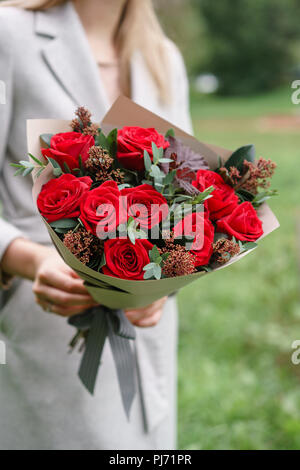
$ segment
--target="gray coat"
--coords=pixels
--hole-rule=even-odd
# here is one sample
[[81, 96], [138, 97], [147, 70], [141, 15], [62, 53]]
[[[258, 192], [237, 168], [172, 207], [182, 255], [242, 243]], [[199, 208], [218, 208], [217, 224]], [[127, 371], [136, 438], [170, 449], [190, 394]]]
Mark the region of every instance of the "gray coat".
[[[106, 343], [95, 395], [91, 397], [78, 380], [77, 371], [80, 358], [79, 353], [67, 354], [67, 344], [75, 330], [62, 318], [44, 313], [35, 303], [30, 281], [16, 279], [10, 289], [1, 291], [0, 339], [6, 343], [7, 365], [0, 365], [0, 449], [172, 449], [176, 444], [176, 355], [177, 313], [174, 299], [169, 299], [160, 323], [153, 328], [137, 329], [136, 343], [144, 404], [139, 393], [135, 398], [129, 423], [123, 411], [110, 348]], [[18, 236], [24, 236], [42, 244], [50, 244], [49, 237], [32, 203], [30, 178], [15, 178], [9, 163], [18, 161], [26, 156], [26, 118], [54, 118], [71, 119], [77, 106], [84, 105], [91, 110], [96, 121], [100, 121], [110, 106], [85, 35], [71, 2], [44, 12], [31, 12], [13, 8], [0, 8], [0, 79], [6, 86], [6, 104], [0, 104], [0, 196], [3, 217], [0, 221], [0, 260], [10, 242]], [[155, 87], [138, 50], [132, 58], [132, 99], [187, 131], [191, 129], [188, 108], [188, 87], [184, 65], [180, 54], [174, 45], [168, 42], [171, 77], [172, 102], [167, 106], [160, 103]]]

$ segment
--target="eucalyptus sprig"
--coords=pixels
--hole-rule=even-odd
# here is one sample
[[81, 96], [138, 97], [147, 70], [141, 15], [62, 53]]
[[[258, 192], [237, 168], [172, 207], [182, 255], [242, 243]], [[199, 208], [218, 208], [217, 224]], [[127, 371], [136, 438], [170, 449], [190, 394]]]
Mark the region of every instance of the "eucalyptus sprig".
[[156, 245], [154, 245], [152, 249], [149, 253], [150, 263], [144, 266], [143, 270], [145, 271], [144, 278], [144, 280], [156, 279], [157, 280], [161, 279], [162, 275], [162, 267], [164, 262], [167, 258], [169, 255], [169, 253], [160, 254], [158, 249]]
[[147, 150], [144, 150], [145, 179], [144, 181], [149, 184], [153, 184], [156, 190], [162, 193], [164, 188], [166, 184], [171, 184], [167, 181], [175, 177], [173, 176], [169, 177], [160, 169], [159, 164], [170, 163], [174, 160], [164, 158], [164, 150], [161, 146], [159, 149], [153, 141], [152, 144], [153, 162]]
[[128, 220], [126, 224], [120, 224], [118, 227], [119, 235], [120, 237], [127, 236], [133, 245], [134, 244], [135, 244], [136, 239], [145, 239], [147, 238], [147, 234], [139, 227], [139, 223], [131, 216]]
[[22, 160], [18, 162], [20, 163], [11, 163], [10, 166], [11, 166], [18, 169], [17, 170], [14, 175], [16, 176], [20, 175], [24, 177], [32, 173], [33, 170], [38, 168], [37, 176], [39, 176], [46, 166], [45, 162], [40, 161], [40, 160], [29, 153], [28, 155], [29, 155], [32, 161], [24, 161]]
[[258, 207], [264, 202], [272, 197], [277, 196], [279, 195], [278, 190], [268, 190], [266, 191], [258, 192], [252, 200], [251, 202], [254, 207]]

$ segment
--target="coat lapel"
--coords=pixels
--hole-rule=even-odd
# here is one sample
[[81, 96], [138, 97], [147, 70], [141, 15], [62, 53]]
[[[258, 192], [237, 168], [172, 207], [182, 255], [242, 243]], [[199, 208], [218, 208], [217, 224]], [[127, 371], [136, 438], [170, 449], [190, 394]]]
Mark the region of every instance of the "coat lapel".
[[83, 28], [76, 12], [70, 1], [61, 6], [44, 11], [40, 11], [36, 12], [35, 25], [35, 30], [36, 34], [45, 37], [46, 41], [41, 52], [46, 63], [57, 80], [77, 106], [86, 106], [92, 113], [96, 120], [100, 120], [109, 107], [105, 93], [101, 84], [101, 79], [96, 62], [94, 60]]

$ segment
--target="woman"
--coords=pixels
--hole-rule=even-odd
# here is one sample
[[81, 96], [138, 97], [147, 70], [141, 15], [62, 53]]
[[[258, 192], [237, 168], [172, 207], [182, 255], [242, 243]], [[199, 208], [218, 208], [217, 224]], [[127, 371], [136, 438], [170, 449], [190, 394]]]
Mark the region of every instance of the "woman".
[[[93, 305], [93, 301], [76, 275], [55, 253], [45, 229], [31, 201], [31, 178], [15, 179], [10, 165], [26, 155], [26, 118], [54, 118], [71, 119], [77, 106], [83, 105], [90, 109], [95, 120], [100, 121], [116, 97], [122, 93], [186, 130], [190, 130], [187, 81], [182, 59], [177, 49], [162, 33], [149, 0], [77, 0], [70, 2], [59, 0], [19, 1], [0, 2], [0, 79], [6, 84], [6, 105], [0, 105], [0, 196], [3, 218], [0, 222], [0, 250], [2, 286], [1, 296], [0, 339], [6, 343], [7, 364], [0, 367], [0, 449], [170, 449], [175, 447], [176, 359], [176, 308], [174, 298], [163, 299], [144, 309], [126, 312], [128, 318], [137, 328], [136, 344], [141, 387], [134, 400], [129, 423], [123, 411], [111, 351], [106, 343], [95, 396], [91, 398], [76, 376], [80, 355], [66, 355], [66, 345], [74, 332], [64, 318], [78, 313]], [[56, 314], [44, 314], [43, 310]]]

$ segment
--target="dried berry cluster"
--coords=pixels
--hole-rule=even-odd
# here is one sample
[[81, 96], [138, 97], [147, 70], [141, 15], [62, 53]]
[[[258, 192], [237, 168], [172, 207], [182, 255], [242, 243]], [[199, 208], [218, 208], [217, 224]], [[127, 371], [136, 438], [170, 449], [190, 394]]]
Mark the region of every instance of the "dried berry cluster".
[[77, 232], [69, 231], [65, 234], [63, 242], [66, 247], [84, 264], [88, 264], [91, 260], [92, 257], [97, 256], [97, 258], [101, 258], [103, 253], [103, 241], [100, 240], [95, 236], [84, 229], [84, 228], [80, 228]]
[[259, 188], [263, 189], [267, 189], [270, 187], [270, 183], [269, 179], [273, 176], [277, 164], [270, 160], [266, 160], [261, 157], [259, 160], [254, 163], [245, 160], [243, 165], [243, 169], [241, 173], [236, 167], [231, 167], [229, 171], [225, 168], [220, 168], [219, 172], [222, 176], [225, 182], [229, 184], [235, 188], [235, 190], [240, 189], [244, 189], [254, 194], [258, 193]]
[[222, 265], [229, 261], [230, 258], [236, 255], [240, 252], [240, 248], [239, 245], [232, 240], [225, 238], [221, 238], [213, 244], [213, 254], [211, 260], [211, 262], [215, 263], [219, 265]]
[[109, 180], [113, 180], [120, 184], [124, 182], [124, 173], [119, 169], [113, 169], [113, 159], [106, 150], [101, 147], [94, 146], [89, 149], [89, 157], [85, 163], [86, 169], [92, 174], [96, 181], [102, 183]]
[[71, 125], [72, 128], [74, 132], [79, 132], [85, 135], [89, 135], [96, 136], [98, 131], [98, 126], [95, 124], [91, 122], [91, 114], [87, 109], [83, 107], [79, 107], [76, 111], [76, 118], [72, 120]]
[[159, 249], [160, 254], [168, 253], [167, 259], [163, 262], [162, 271], [165, 277], [175, 277], [179, 276], [192, 274], [196, 271], [195, 264], [195, 256], [183, 246], [174, 242], [174, 238], [173, 234], [170, 238], [165, 240], [165, 247]]

